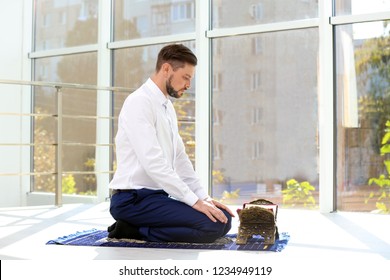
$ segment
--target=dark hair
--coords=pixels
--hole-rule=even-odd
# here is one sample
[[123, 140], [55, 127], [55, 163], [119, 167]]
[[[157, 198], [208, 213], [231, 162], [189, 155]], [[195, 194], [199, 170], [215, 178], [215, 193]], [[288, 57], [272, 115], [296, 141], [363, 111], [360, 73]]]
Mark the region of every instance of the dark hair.
[[160, 70], [163, 64], [167, 62], [172, 66], [173, 70], [183, 67], [185, 63], [195, 66], [197, 65], [197, 58], [191, 50], [185, 46], [181, 44], [172, 44], [164, 47], [159, 52], [156, 64], [156, 73]]

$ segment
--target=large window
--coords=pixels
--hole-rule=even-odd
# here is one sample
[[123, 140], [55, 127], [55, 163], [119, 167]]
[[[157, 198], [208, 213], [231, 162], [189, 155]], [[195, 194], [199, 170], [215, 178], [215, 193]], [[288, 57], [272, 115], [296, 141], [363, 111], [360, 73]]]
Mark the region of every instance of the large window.
[[337, 143], [338, 157], [338, 208], [342, 210], [357, 211], [372, 211], [389, 212], [390, 172], [390, 166], [388, 160], [388, 153], [390, 122], [390, 54], [389, 49], [390, 43], [389, 22], [380, 22], [355, 24], [340, 26], [336, 28], [337, 48], [337, 98], [338, 102], [337, 111], [338, 119], [337, 123], [338, 131]]
[[[96, 132], [96, 110], [97, 100], [96, 90], [62, 88], [62, 128], [63, 154], [62, 158], [63, 172], [63, 193], [96, 194], [96, 181], [92, 174], [76, 175], [79, 171], [94, 171]], [[57, 116], [57, 89], [48, 87], [34, 87], [34, 113], [38, 115], [34, 119], [34, 156], [33, 166], [34, 172], [55, 172], [56, 146], [54, 145], [57, 141], [57, 119], [50, 116]], [[35, 64], [36, 73], [40, 73], [40, 69], [44, 68], [51, 75], [37, 76], [37, 80], [44, 81], [93, 85], [97, 83], [96, 53], [73, 55], [36, 59]], [[33, 191], [53, 192], [55, 188], [55, 175], [36, 175], [33, 181]]]
[[[212, 73], [213, 77], [212, 104], [213, 119], [212, 130], [212, 196], [228, 203], [242, 203], [258, 198], [267, 198], [277, 203], [295, 207], [317, 208], [319, 179], [318, 170], [318, 112], [317, 83], [318, 31], [317, 27], [281, 31], [272, 24], [283, 22], [284, 29], [289, 29], [289, 22], [318, 18], [318, 1], [313, 0], [279, 1], [214, 1], [212, 3], [212, 25], [216, 35], [212, 42]], [[226, 35], [231, 27], [244, 31], [250, 28], [252, 34], [240, 35], [233, 31], [229, 37], [218, 37], [218, 28], [224, 28]], [[262, 25], [268, 25], [270, 32], [256, 31]]]
[[[33, 113], [37, 115], [33, 119], [33, 151], [32, 171], [38, 174], [32, 178], [32, 190], [42, 192], [54, 192], [56, 187], [55, 181], [57, 141], [62, 141], [62, 192], [66, 194], [96, 194], [96, 176], [87, 172], [93, 172], [95, 165], [97, 98], [96, 90], [82, 89], [83, 85], [97, 85], [97, 52], [88, 52], [75, 54], [39, 57], [34, 60], [34, 69], [33, 73], [35, 81], [79, 84], [81, 87], [69, 88], [61, 88], [62, 100], [62, 130], [62, 140], [57, 139], [58, 119], [57, 113], [58, 107], [57, 101], [58, 93], [56, 88], [38, 86], [34, 88]], [[37, 51], [44, 51], [93, 44], [97, 44], [98, 1], [85, 0], [81, 1], [54, 1], [42, 0], [37, 2], [34, 46]]]
[[[193, 86], [182, 99], [173, 100], [178, 114], [180, 131], [190, 158], [196, 167], [202, 183], [214, 198], [237, 204], [261, 197], [278, 203], [283, 207], [303, 207], [308, 209], [389, 212], [390, 170], [388, 141], [390, 128], [389, 91], [390, 0], [276, 0], [272, 1], [258, 0], [141, 0], [70, 0], [35, 0], [32, 5], [32, 45], [26, 48], [27, 35], [21, 35], [22, 49], [30, 52], [22, 59], [33, 64], [17, 62], [12, 67], [23, 73], [23, 77], [33, 78], [33, 85], [22, 85], [23, 91], [29, 92], [20, 99], [22, 106], [9, 106], [10, 100], [18, 100], [18, 95], [9, 93], [8, 84], [0, 97], [1, 121], [13, 135], [1, 135], [0, 150], [12, 159], [12, 163], [0, 162], [2, 179], [10, 177], [19, 179], [19, 188], [14, 188], [15, 196], [26, 205], [32, 197], [45, 197], [61, 187], [64, 194], [92, 194], [81, 199], [91, 201], [98, 197], [101, 202], [108, 196], [108, 184], [115, 168], [114, 138], [117, 131], [117, 118], [125, 98], [141, 85], [153, 74], [157, 55], [162, 46], [172, 43], [184, 43], [198, 55], [199, 62]], [[26, 198], [24, 194], [32, 190], [33, 194]]]
[[[390, 41], [389, 20], [382, 21], [373, 19], [373, 14], [390, 11], [390, 1], [384, 0], [363, 1], [359, 0], [336, 0], [335, 5], [335, 14], [350, 16], [351, 20], [337, 26], [335, 30], [336, 46], [336, 64], [337, 124], [337, 209], [351, 211], [372, 211], [382, 213], [390, 213], [390, 186], [389, 181], [390, 177], [389, 152], [388, 148], [390, 127], [390, 106], [389, 97], [390, 89], [389, 66], [390, 56], [389, 49]], [[360, 15], [361, 23], [353, 23], [353, 15]]]
[[[224, 199], [233, 198], [230, 202], [235, 203], [266, 197], [276, 202], [282, 203], [282, 191], [286, 186], [286, 182], [293, 179], [299, 182], [307, 181], [318, 190], [318, 149], [317, 132], [318, 128], [317, 99], [317, 75], [318, 29], [309, 29], [216, 39], [212, 43], [219, 46], [219, 52], [213, 54], [213, 66], [214, 76], [218, 75], [219, 84], [213, 92], [213, 110], [214, 114], [213, 137], [213, 196]], [[313, 190], [310, 196], [312, 200], [307, 206], [315, 207], [318, 201], [317, 192]], [[303, 206], [306, 201], [302, 200], [298, 206]], [[297, 204], [291, 201], [286, 203]]]

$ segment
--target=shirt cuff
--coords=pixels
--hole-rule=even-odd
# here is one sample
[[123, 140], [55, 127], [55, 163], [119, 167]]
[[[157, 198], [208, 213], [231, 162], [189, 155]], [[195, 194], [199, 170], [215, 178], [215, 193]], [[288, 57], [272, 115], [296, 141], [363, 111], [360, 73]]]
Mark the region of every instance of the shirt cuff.
[[199, 199], [199, 197], [192, 192], [189, 192], [183, 199], [182, 201], [188, 205], [192, 207]]
[[195, 193], [197, 197], [201, 200], [206, 200], [206, 199], [211, 197], [202, 189], [200, 189], [195, 192]]

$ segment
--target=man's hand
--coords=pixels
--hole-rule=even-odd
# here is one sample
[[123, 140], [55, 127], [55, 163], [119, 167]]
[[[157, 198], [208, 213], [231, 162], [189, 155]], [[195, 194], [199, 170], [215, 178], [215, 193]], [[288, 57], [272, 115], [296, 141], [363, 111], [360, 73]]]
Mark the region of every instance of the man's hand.
[[203, 213], [207, 216], [214, 222], [215, 222], [219, 221], [223, 223], [227, 223], [228, 219], [225, 215], [221, 210], [221, 209], [225, 209], [232, 216], [234, 216], [230, 209], [226, 206], [221, 203], [218, 202], [213, 200], [198, 200], [192, 207], [196, 210]]
[[211, 200], [212, 203], [217, 207], [221, 209], [223, 209], [227, 211], [232, 217], [236, 217], [235, 216], [231, 210], [225, 205], [221, 203], [220, 202], [215, 200]]

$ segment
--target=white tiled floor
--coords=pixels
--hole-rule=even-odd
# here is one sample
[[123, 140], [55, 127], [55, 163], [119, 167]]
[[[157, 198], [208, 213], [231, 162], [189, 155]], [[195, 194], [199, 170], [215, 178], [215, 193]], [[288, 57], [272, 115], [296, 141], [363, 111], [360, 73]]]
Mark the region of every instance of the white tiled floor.
[[[58, 261], [65, 260], [80, 261], [97, 260], [181, 260], [214, 261], [218, 259], [234, 260], [240, 263], [256, 260], [263, 260], [287, 263], [293, 261], [298, 263], [313, 262], [313, 258], [326, 267], [328, 260], [334, 265], [361, 263], [377, 266], [374, 270], [385, 269], [390, 270], [390, 215], [380, 215], [365, 213], [349, 213], [343, 212], [326, 214], [322, 214], [317, 211], [286, 209], [279, 209], [278, 218], [279, 232], [288, 232], [291, 236], [289, 243], [282, 252], [256, 252], [199, 250], [148, 249], [126, 248], [112, 248], [45, 245], [48, 240], [73, 233], [93, 228], [106, 229], [113, 221], [108, 211], [109, 203], [102, 203], [97, 205], [83, 204], [71, 204], [59, 208], [51, 206], [45, 207], [16, 208], [0, 209], [0, 260], [26, 260], [49, 261], [54, 259]], [[232, 231], [237, 231], [238, 221], [235, 217]]]

